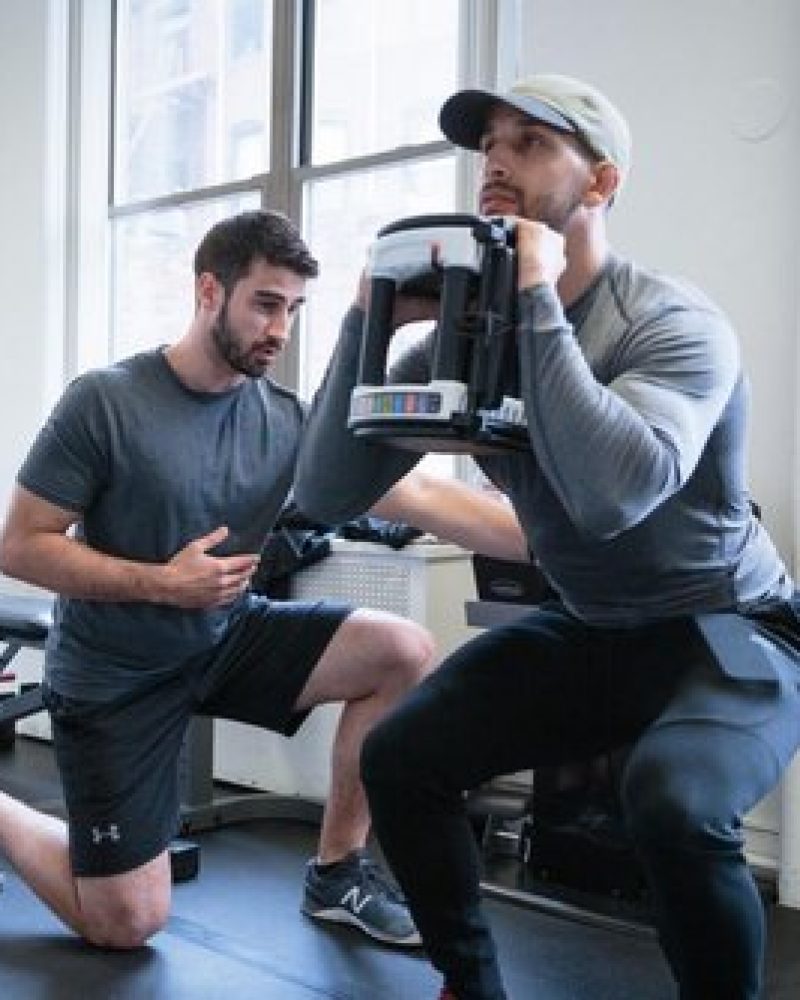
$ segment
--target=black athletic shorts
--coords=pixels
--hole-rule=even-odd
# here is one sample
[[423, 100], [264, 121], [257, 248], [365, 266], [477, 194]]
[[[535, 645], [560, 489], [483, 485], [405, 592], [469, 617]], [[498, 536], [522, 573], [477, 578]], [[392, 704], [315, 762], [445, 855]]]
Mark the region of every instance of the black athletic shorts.
[[52, 720], [53, 739], [67, 806], [72, 869], [78, 876], [106, 876], [130, 871], [159, 855], [179, 830], [178, 758], [188, 721], [195, 714], [238, 720], [289, 736], [295, 733], [309, 713], [295, 711], [297, 699], [330, 640], [353, 608], [328, 602], [273, 602], [265, 598], [252, 598], [249, 609], [237, 619], [222, 642], [211, 651], [185, 662], [175, 674], [105, 702], [79, 701], [64, 697], [44, 685], [44, 699]]

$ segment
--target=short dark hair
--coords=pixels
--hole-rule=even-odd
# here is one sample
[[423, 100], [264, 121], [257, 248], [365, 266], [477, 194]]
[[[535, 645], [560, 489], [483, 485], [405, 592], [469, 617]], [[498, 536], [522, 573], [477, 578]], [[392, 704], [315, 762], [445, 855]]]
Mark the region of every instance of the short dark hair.
[[194, 258], [194, 273], [197, 278], [203, 273], [212, 273], [228, 292], [248, 273], [254, 261], [263, 260], [272, 265], [286, 268], [303, 278], [315, 278], [319, 271], [318, 262], [311, 254], [294, 224], [284, 214], [266, 210], [249, 210], [226, 218], [215, 224], [205, 235], [197, 248]]

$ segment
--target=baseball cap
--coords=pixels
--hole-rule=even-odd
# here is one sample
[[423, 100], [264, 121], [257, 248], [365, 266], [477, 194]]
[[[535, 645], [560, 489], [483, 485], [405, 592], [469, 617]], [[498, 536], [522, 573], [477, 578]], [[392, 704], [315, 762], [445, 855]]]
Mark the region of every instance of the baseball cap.
[[499, 103], [516, 109], [535, 120], [578, 137], [598, 158], [612, 162], [619, 169], [621, 185], [630, 168], [631, 156], [631, 138], [628, 126], [620, 111], [597, 89], [577, 79], [557, 74], [538, 74], [518, 81], [506, 93], [472, 89], [458, 91], [444, 103], [440, 112], [439, 123], [443, 133], [454, 144], [477, 151], [490, 111]]

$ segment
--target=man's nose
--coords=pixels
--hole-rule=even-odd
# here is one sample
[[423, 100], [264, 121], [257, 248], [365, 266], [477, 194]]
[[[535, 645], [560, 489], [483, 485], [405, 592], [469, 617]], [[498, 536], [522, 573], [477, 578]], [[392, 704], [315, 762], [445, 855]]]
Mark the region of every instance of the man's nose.
[[502, 153], [494, 148], [485, 155], [483, 170], [483, 175], [486, 181], [497, 180], [505, 180], [511, 175]]
[[293, 317], [287, 308], [283, 308], [275, 313], [267, 319], [264, 325], [264, 331], [267, 335], [285, 342], [290, 338]]

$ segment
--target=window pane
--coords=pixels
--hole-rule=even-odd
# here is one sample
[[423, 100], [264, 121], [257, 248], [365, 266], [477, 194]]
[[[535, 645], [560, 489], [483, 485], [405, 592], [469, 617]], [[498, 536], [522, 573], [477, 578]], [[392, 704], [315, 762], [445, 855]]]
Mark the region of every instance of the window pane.
[[235, 212], [259, 207], [259, 194], [249, 193], [230, 198], [122, 217], [113, 222], [112, 230], [114, 262], [113, 289], [113, 340], [110, 357], [116, 359], [178, 339], [185, 331], [194, 309], [193, 293], [194, 281], [192, 262], [195, 249], [205, 233], [216, 221]]
[[[455, 207], [455, 158], [449, 155], [438, 159], [392, 166], [310, 182], [306, 190], [306, 237], [312, 252], [320, 263], [320, 276], [311, 289], [303, 326], [303, 350], [301, 361], [301, 384], [305, 398], [310, 398], [321, 379], [337, 338], [342, 317], [354, 298], [359, 276], [365, 264], [367, 248], [381, 227], [404, 217], [421, 214], [453, 211]], [[413, 324], [398, 331], [392, 342], [392, 353], [422, 336], [429, 326], [425, 324]], [[429, 456], [425, 464], [443, 474], [452, 474], [455, 465], [451, 456]]]
[[372, 0], [316, 0], [316, 12], [311, 160], [315, 164], [443, 138], [437, 126], [439, 106], [457, 88], [458, 0]]
[[269, 110], [271, 99], [272, 0], [119, 0], [116, 57], [114, 201], [118, 204], [245, 178], [268, 170], [269, 158]]

